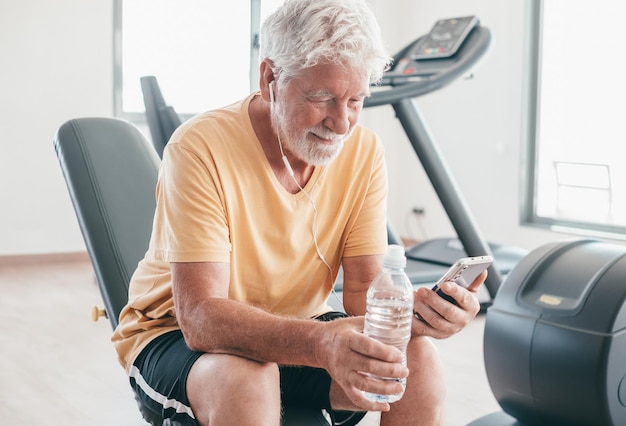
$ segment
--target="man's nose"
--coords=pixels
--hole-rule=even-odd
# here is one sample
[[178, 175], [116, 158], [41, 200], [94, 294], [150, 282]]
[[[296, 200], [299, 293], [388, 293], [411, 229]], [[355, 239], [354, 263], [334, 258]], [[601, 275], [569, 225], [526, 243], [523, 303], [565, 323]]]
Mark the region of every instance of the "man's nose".
[[329, 116], [327, 118], [325, 123], [328, 128], [334, 132], [339, 135], [344, 135], [348, 133], [350, 129], [351, 123], [351, 112], [347, 105], [336, 105], [330, 112]]

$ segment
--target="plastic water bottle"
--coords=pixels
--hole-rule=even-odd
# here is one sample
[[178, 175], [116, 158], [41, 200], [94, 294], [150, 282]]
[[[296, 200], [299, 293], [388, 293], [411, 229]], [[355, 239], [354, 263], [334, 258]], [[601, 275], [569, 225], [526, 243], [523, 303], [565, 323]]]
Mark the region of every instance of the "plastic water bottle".
[[[364, 328], [364, 334], [381, 342], [396, 347], [404, 353], [403, 365], [406, 365], [406, 348], [411, 336], [411, 327], [413, 312], [413, 289], [411, 283], [404, 270], [406, 266], [406, 260], [404, 248], [398, 245], [389, 245], [383, 260], [383, 268], [381, 272], [372, 282], [367, 293], [367, 304]], [[404, 388], [400, 393], [393, 395], [382, 395], [363, 392], [370, 401], [391, 403], [399, 400], [404, 393]], [[374, 377], [380, 380], [394, 380], [406, 385], [406, 379], [394, 378]]]

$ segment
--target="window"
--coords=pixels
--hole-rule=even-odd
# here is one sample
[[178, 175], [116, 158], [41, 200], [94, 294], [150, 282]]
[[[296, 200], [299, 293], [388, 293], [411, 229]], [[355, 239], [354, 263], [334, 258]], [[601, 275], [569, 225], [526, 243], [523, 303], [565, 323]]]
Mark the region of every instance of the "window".
[[228, 104], [242, 98], [258, 85], [257, 51], [254, 45], [260, 23], [264, 17], [278, 6], [279, 0], [232, 0], [219, 2], [202, 0], [115, 0], [115, 92], [114, 99], [116, 115], [139, 121], [143, 120], [144, 107], [139, 78], [146, 75], [156, 76], [167, 103], [173, 106], [178, 113], [185, 116]]
[[529, 149], [526, 194], [523, 215], [526, 221], [556, 227], [576, 228], [582, 232], [626, 233], [626, 171], [621, 154], [626, 138], [622, 129], [624, 117], [623, 99], [626, 95], [626, 69], [622, 57], [622, 22], [626, 12], [626, 3], [609, 0], [532, 0], [530, 12], [530, 30], [527, 92], [529, 97], [527, 117]]

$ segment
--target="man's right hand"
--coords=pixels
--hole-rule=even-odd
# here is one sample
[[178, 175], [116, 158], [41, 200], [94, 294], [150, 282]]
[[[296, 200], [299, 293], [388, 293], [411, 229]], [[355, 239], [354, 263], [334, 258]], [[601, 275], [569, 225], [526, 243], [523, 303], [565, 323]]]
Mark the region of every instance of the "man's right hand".
[[331, 388], [331, 406], [337, 410], [389, 411], [389, 403], [371, 402], [363, 395], [363, 391], [379, 394], [395, 394], [402, 391], [402, 385], [394, 381], [383, 381], [374, 379], [368, 376], [403, 378], [408, 376], [408, 369], [401, 364], [403, 357], [399, 350], [363, 335], [364, 316], [340, 319], [322, 324], [322, 336], [316, 349], [316, 356], [323, 368], [327, 370], [333, 380]]

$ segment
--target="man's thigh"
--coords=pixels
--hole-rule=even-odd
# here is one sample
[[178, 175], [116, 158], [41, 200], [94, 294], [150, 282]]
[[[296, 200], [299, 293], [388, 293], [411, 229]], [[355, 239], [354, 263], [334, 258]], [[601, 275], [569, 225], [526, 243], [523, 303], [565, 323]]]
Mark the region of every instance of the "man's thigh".
[[143, 407], [158, 416], [180, 422], [182, 424], [196, 424], [186, 390], [186, 385], [188, 374], [195, 361], [203, 355], [188, 348], [180, 330], [176, 330], [155, 338], [140, 354], [135, 361], [130, 372], [130, 382], [138, 400]]

